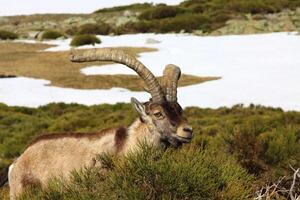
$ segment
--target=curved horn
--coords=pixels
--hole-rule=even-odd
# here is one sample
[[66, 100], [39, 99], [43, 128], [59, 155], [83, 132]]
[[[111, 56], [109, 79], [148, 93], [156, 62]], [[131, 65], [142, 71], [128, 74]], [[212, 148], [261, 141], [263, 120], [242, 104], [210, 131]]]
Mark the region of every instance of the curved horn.
[[177, 102], [177, 90], [178, 82], [180, 78], [181, 74], [181, 71], [179, 67], [172, 64], [170, 64], [166, 66], [163, 73], [162, 82], [162, 86], [164, 90], [165, 95], [168, 102]]
[[137, 59], [121, 50], [112, 49], [108, 48], [103, 48], [101, 49], [91, 49], [83, 51], [82, 53], [72, 52], [70, 56], [70, 60], [73, 62], [82, 62], [105, 61], [112, 61], [118, 63], [123, 64], [132, 69], [143, 79], [149, 89], [149, 93], [150, 93], [152, 97], [152, 101], [160, 103], [166, 100], [165, 99], [162, 89], [154, 75], [153, 75], [149, 69], [148, 69], [140, 62]]

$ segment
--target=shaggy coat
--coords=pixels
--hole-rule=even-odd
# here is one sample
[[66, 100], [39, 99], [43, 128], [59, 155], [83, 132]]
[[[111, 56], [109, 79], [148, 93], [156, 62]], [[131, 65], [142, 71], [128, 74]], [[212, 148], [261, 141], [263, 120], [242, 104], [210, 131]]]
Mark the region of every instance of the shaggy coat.
[[48, 180], [52, 177], [62, 177], [68, 179], [72, 171], [81, 169], [84, 167], [90, 167], [95, 166], [96, 162], [95, 158], [97, 154], [106, 153], [113, 155], [123, 155], [137, 150], [139, 142], [144, 141], [152, 145], [158, 146], [160, 145], [159, 136], [158, 134], [154, 134], [149, 131], [146, 124], [137, 119], [128, 129], [124, 128], [110, 129], [104, 130], [100, 132], [85, 134], [76, 133], [58, 134], [44, 135], [39, 137], [30, 144], [24, 152], [10, 167], [9, 176], [10, 195], [11, 199], [16, 199], [17, 196], [22, 193], [27, 186], [39, 185], [43, 187], [47, 186]]

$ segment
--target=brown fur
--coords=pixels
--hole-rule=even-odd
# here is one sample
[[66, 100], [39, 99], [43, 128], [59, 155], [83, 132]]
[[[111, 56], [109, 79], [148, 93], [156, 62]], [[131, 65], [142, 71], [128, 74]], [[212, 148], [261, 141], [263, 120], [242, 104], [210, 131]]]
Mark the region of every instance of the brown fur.
[[90, 140], [97, 139], [101, 138], [112, 130], [115, 130], [112, 128], [108, 129], [105, 129], [99, 132], [88, 132], [90, 133], [77, 132], [61, 133], [43, 134], [34, 139], [27, 147], [27, 148], [41, 141], [49, 140], [53, 140], [65, 138], [75, 138], [79, 139], [82, 138], [86, 138]]
[[126, 140], [128, 136], [127, 129], [123, 127], [122, 127], [118, 129], [115, 135], [114, 141], [115, 139], [115, 145], [117, 149], [117, 152], [120, 152], [122, 150]]
[[40, 180], [36, 178], [31, 174], [25, 174], [22, 178], [21, 183], [24, 188], [30, 187], [34, 187], [39, 186], [41, 185]]

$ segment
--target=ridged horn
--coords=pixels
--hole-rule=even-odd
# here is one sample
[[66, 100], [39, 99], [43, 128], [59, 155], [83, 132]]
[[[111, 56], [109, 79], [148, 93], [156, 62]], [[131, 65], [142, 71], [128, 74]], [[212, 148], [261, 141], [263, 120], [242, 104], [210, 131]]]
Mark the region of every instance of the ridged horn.
[[175, 65], [171, 64], [170, 64], [166, 66], [164, 70], [162, 79], [161, 84], [163, 88], [165, 96], [168, 102], [177, 102], [177, 92], [178, 82], [180, 78], [181, 74], [181, 71], [179, 67]]
[[139, 61], [134, 57], [128, 54], [121, 50], [106, 48], [100, 49], [92, 49], [86, 50], [79, 52], [72, 51], [69, 59], [73, 62], [82, 62], [105, 61], [110, 61], [118, 63], [123, 64], [135, 71], [144, 81], [151, 95], [154, 102], [161, 103], [165, 101], [165, 98], [161, 87], [155, 77], [148, 68], [147, 68]]

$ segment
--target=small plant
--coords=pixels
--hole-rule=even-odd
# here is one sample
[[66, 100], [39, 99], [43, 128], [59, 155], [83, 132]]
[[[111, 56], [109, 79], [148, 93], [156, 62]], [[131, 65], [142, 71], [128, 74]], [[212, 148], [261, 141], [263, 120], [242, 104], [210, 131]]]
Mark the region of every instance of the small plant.
[[189, 14], [184, 14], [174, 18], [169, 18], [161, 20], [160, 21], [159, 23], [157, 32], [163, 32], [161, 33], [170, 32], [179, 32], [182, 30], [186, 31], [187, 32], [191, 32], [192, 30], [201, 29], [205, 29], [209, 20], [206, 16], [201, 15]]
[[47, 40], [56, 39], [62, 37], [63, 37], [65, 36], [61, 33], [57, 31], [53, 30], [47, 30], [43, 32], [41, 38], [43, 40]]
[[136, 3], [132, 4], [123, 6], [118, 6], [110, 8], [106, 8], [100, 9], [95, 11], [94, 13], [101, 13], [114, 12], [118, 12], [122, 11], [131, 10], [137, 11], [142, 10], [149, 8], [153, 6], [153, 4], [149, 3]]
[[9, 31], [1, 30], [0, 31], [0, 40], [13, 40], [18, 38], [18, 35], [15, 33]]
[[141, 13], [142, 14], [138, 17], [141, 19], [149, 20], [154, 19], [161, 19], [171, 17], [175, 17], [180, 11], [180, 9], [175, 7], [162, 5], [160, 6], [159, 6], [148, 9]]
[[70, 45], [73, 46], [80, 46], [92, 44], [93, 45], [102, 43], [101, 42], [101, 40], [94, 35], [90, 34], [83, 34], [81, 35], [76, 35], [72, 40]]
[[140, 21], [136, 22], [129, 22], [124, 25], [120, 27], [119, 26], [118, 34], [127, 33], [140, 33], [153, 32], [155, 24], [151, 22], [145, 21]]
[[111, 28], [108, 24], [104, 23], [99, 23], [101, 24], [85, 24], [79, 27], [79, 29], [77, 33], [78, 34], [90, 34], [101, 35], [105, 35], [109, 34]]

